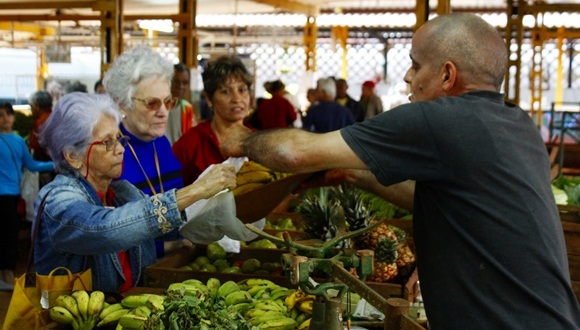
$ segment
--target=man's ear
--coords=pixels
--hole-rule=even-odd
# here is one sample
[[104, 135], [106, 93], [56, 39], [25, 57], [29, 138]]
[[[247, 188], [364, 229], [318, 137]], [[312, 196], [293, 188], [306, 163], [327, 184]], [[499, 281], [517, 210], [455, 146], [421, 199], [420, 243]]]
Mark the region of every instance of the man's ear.
[[448, 92], [452, 90], [456, 87], [457, 79], [457, 68], [453, 62], [448, 61], [444, 63], [444, 65], [442, 74], [441, 78], [442, 82], [442, 89], [446, 92]]

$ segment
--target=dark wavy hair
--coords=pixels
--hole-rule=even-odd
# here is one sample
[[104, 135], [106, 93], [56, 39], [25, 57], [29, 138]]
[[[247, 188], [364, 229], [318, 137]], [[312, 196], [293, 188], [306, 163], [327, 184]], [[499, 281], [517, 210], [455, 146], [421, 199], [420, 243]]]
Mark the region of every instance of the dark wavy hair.
[[204, 86], [204, 92], [209, 99], [213, 99], [213, 97], [218, 88], [222, 85], [229, 79], [233, 77], [239, 78], [250, 88], [253, 82], [253, 77], [249, 72], [239, 57], [231, 55], [225, 55], [211, 61], [207, 62], [202, 73], [202, 77]]

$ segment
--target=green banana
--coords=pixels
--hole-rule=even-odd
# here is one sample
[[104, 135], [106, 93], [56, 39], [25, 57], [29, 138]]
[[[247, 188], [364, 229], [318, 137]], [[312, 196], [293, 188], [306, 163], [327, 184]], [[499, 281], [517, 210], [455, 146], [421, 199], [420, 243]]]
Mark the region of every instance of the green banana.
[[151, 314], [152, 312], [150, 308], [146, 306], [139, 306], [129, 312], [128, 314], [142, 316], [148, 318]]
[[258, 285], [266, 285], [275, 286], [277, 287], [278, 285], [271, 281], [266, 279], [252, 278], [250, 279], [248, 279], [246, 283], [249, 287], [252, 287]]
[[295, 322], [300, 325], [305, 321], [310, 318], [311, 318], [311, 315], [309, 315], [303, 312], [301, 312], [295, 317], [293, 318], [297, 321]]
[[66, 309], [77, 319], [82, 321], [82, 317], [79, 311], [78, 306], [76, 299], [69, 295], [62, 295], [58, 296], [55, 302], [56, 306], [58, 306], [62, 307]]
[[110, 313], [104, 318], [99, 322], [97, 323], [97, 327], [112, 325], [118, 322], [121, 316], [122, 316], [128, 313], [130, 311], [127, 309], [119, 309], [121, 310], [114, 311]]
[[153, 295], [149, 296], [146, 302], [146, 307], [148, 307], [151, 311], [155, 311], [155, 312], [164, 310], [164, 304], [165, 296], [159, 295]]
[[251, 295], [246, 291], [236, 291], [227, 295], [224, 300], [227, 307], [228, 306], [235, 305], [241, 303], [248, 303], [253, 301], [253, 299]]
[[203, 301], [209, 294], [209, 290], [205, 285], [202, 287], [198, 285], [192, 284], [188, 284], [179, 282], [177, 283], [173, 283], [169, 285], [167, 291], [177, 291], [181, 293], [181, 294], [194, 296], [198, 298]]
[[285, 313], [287, 309], [278, 304], [274, 301], [270, 300], [263, 300], [265, 301], [260, 301], [256, 302], [254, 308], [256, 309], [260, 309], [273, 311], [277, 311]]
[[138, 295], [131, 295], [126, 297], [121, 300], [121, 304], [126, 308], [130, 309], [135, 308], [139, 306], [145, 306], [150, 294], [140, 294]]
[[253, 308], [251, 309], [249, 309], [244, 315], [245, 318], [248, 319], [254, 318], [272, 311], [268, 310], [266, 310]]
[[217, 297], [218, 291], [221, 284], [219, 279], [213, 278], [209, 278], [206, 284], [207, 289], [208, 287], [209, 293], [211, 298], [214, 299]]
[[292, 290], [289, 289], [284, 287], [279, 287], [272, 291], [270, 295], [270, 299], [275, 300], [280, 300], [284, 301], [286, 297], [290, 294]]
[[254, 306], [253, 305], [252, 303], [237, 303], [239, 304], [231, 305], [233, 307], [236, 312], [238, 312], [243, 315]]
[[250, 319], [249, 321], [252, 325], [257, 326], [267, 321], [274, 320], [287, 317], [284, 313], [271, 311], [269, 313], [265, 313], [259, 316]]
[[51, 319], [59, 323], [64, 324], [72, 324], [75, 320], [71, 312], [65, 308], [61, 306], [55, 306], [50, 309], [50, 315]]
[[144, 325], [148, 318], [148, 317], [140, 315], [132, 314], [125, 314], [119, 318], [118, 324], [120, 324], [121, 325], [123, 329], [144, 329]]
[[254, 297], [260, 297], [260, 295], [265, 293], [266, 291], [271, 292], [279, 287], [278, 285], [274, 285], [265, 284], [261, 285], [257, 285], [250, 287], [247, 291], [248, 293]]
[[312, 318], [309, 318], [300, 323], [297, 322], [299, 325], [297, 330], [308, 330], [311, 322]]
[[101, 319], [104, 319], [106, 316], [112, 312], [122, 309], [124, 309], [123, 305], [120, 303], [114, 303], [116, 304], [112, 304], [104, 308], [99, 315], [100, 320]]
[[241, 291], [239, 285], [235, 282], [230, 280], [220, 285], [219, 290], [218, 288], [217, 295], [218, 297], [222, 297], [224, 298], [230, 294], [237, 291]]
[[89, 295], [86, 291], [82, 290], [77, 290], [79, 291], [72, 292], [71, 296], [76, 300], [80, 315], [81, 315], [83, 320], [88, 320], [88, 308], [90, 296]]
[[267, 321], [258, 325], [262, 330], [291, 330], [295, 329], [296, 325], [296, 321], [294, 319], [287, 317]]
[[96, 291], [92, 291], [89, 297], [89, 301], [88, 305], [87, 314], [89, 318], [97, 317], [99, 315], [103, 308], [103, 304], [105, 299], [105, 295], [102, 291], [94, 290]]

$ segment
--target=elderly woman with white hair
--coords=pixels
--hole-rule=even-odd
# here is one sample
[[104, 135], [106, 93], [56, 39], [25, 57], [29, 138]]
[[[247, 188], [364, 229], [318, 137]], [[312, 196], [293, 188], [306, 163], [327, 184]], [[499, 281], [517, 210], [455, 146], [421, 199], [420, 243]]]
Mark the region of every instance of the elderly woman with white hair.
[[[171, 83], [174, 73], [174, 65], [147, 46], [138, 46], [123, 53], [114, 61], [111, 67], [104, 76], [103, 83], [110, 96], [118, 105], [123, 118], [120, 126], [121, 134], [131, 137], [124, 154], [124, 170], [120, 178], [128, 180], [146, 194], [150, 196], [183, 186], [182, 173], [182, 166], [172, 152], [170, 142], [165, 135], [170, 111], [179, 100], [171, 94]], [[157, 255], [161, 256], [188, 241], [181, 241], [180, 236], [174, 232], [157, 241]]]
[[198, 200], [209, 198], [223, 189], [235, 187], [235, 173], [232, 165], [217, 165], [195, 183], [180, 189], [171, 189], [148, 196], [125, 180], [116, 180], [123, 172], [124, 153], [130, 139], [119, 130], [121, 116], [116, 105], [108, 96], [82, 93], [70, 93], [61, 98], [41, 131], [41, 143], [45, 146], [53, 160], [58, 176], [40, 191], [36, 207], [39, 211], [39, 201], [47, 194], [44, 207], [40, 216], [40, 233], [35, 245], [34, 265], [38, 273], [47, 274], [56, 267], [65, 266], [73, 272], [80, 272], [91, 266], [93, 271], [93, 289], [108, 292], [122, 292], [142, 282], [144, 268], [157, 260], [154, 239], [179, 227], [186, 221], [184, 209]]

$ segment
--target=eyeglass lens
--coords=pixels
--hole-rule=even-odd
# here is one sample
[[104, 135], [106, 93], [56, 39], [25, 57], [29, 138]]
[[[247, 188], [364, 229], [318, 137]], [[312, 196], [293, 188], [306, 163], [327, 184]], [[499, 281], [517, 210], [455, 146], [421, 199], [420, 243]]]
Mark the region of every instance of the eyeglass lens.
[[143, 100], [145, 104], [146, 107], [150, 110], [154, 110], [156, 111], [160, 109], [162, 101], [168, 111], [170, 109], [175, 105], [176, 101], [176, 99], [172, 97], [168, 97], [167, 99], [161, 100], [157, 98], [150, 98]]

